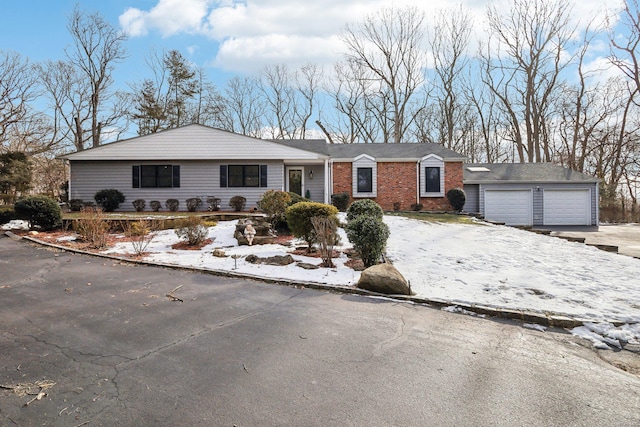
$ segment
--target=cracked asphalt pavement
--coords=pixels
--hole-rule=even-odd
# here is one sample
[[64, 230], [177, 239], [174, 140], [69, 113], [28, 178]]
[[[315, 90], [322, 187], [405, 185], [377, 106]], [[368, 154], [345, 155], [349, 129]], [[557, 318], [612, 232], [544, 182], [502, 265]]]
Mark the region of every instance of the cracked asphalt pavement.
[[[543, 332], [523, 328], [520, 324], [449, 313], [419, 305], [221, 277], [187, 271], [124, 264], [110, 260], [52, 250], [2, 236], [0, 240], [0, 426], [8, 426], [324, 426], [401, 426], [524, 425], [567, 426], [640, 425], [640, 378], [609, 365], [578, 339], [561, 331]], [[38, 401], [36, 390], [26, 396], [18, 392], [18, 386], [44, 380], [55, 382]], [[173, 294], [184, 302], [165, 296], [177, 287]]]

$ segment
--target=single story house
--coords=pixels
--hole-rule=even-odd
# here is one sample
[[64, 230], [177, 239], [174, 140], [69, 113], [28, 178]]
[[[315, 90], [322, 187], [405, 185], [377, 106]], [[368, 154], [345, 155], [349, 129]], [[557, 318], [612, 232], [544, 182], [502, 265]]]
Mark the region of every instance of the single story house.
[[319, 202], [330, 203], [332, 194], [347, 192], [351, 199], [372, 198], [386, 210], [400, 209], [409, 210], [413, 204], [421, 204], [427, 210], [451, 210], [445, 195], [450, 188], [462, 187], [464, 156], [437, 144], [328, 144], [323, 140], [308, 140], [274, 141], [258, 139], [200, 125], [195, 124], [107, 144], [63, 156], [69, 163], [69, 198], [91, 202], [98, 190], [114, 188], [122, 192], [127, 200], [118, 210], [126, 211], [133, 210], [132, 202], [137, 199], [156, 200], [164, 204], [168, 198], [178, 199], [181, 211], [186, 209], [186, 199], [195, 198], [220, 197], [222, 209], [232, 209], [227, 205], [231, 197], [239, 195], [247, 199], [247, 208], [252, 208], [267, 189], [291, 191]]
[[508, 225], [529, 226], [597, 226], [599, 221], [599, 180], [581, 173], [549, 163], [504, 163], [500, 164], [466, 164], [464, 170], [464, 188], [466, 195], [464, 211], [481, 214], [486, 219], [504, 223]]

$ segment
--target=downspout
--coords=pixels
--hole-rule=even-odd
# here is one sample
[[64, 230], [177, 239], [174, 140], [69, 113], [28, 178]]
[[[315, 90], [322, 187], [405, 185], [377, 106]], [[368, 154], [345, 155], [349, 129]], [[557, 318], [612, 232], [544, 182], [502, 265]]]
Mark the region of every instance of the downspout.
[[417, 188], [416, 197], [416, 204], [420, 204], [420, 160], [418, 160], [416, 164], [416, 179], [417, 183], [416, 190]]
[[325, 159], [324, 165], [325, 167], [325, 192], [324, 197], [325, 199], [324, 204], [330, 204], [330, 194], [332, 193], [333, 185], [332, 172], [332, 168], [333, 160]]

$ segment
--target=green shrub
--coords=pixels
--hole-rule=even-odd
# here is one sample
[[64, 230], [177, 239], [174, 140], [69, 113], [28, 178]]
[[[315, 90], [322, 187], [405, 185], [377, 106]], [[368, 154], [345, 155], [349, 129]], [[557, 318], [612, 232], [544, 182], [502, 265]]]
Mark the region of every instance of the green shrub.
[[146, 201], [143, 199], [137, 199], [133, 201], [132, 204], [137, 212], [141, 212], [144, 211], [146, 205]]
[[160, 202], [156, 200], [152, 200], [150, 203], [150, 207], [153, 212], [157, 212], [160, 210], [161, 206], [161, 202]]
[[72, 199], [70, 200], [69, 201], [69, 207], [72, 212], [78, 212], [82, 209], [83, 205], [83, 200], [81, 199]]
[[360, 256], [366, 268], [377, 264], [384, 252], [387, 240], [390, 234], [388, 226], [381, 220], [370, 216], [360, 216], [348, 222], [345, 228], [347, 236]]
[[176, 199], [167, 199], [165, 203], [165, 206], [168, 211], [173, 212], [177, 212], [179, 207], [179, 201]]
[[466, 201], [466, 195], [463, 189], [459, 188], [454, 188], [449, 190], [446, 194], [447, 199], [455, 211], [458, 212], [462, 211], [463, 208]]
[[309, 199], [301, 196], [296, 193], [292, 192], [288, 192], [288, 193], [291, 198], [290, 206], [291, 205], [301, 202], [312, 202]]
[[360, 216], [369, 216], [381, 220], [383, 216], [383, 211], [381, 207], [374, 201], [370, 199], [360, 199], [352, 203], [347, 210], [347, 220], [350, 221]]
[[198, 198], [190, 198], [186, 200], [187, 211], [192, 212], [196, 212], [201, 205], [203, 204], [202, 199]]
[[230, 199], [229, 206], [233, 207], [236, 212], [240, 212], [241, 211], [245, 208], [246, 202], [246, 198], [242, 196], [234, 196]]
[[208, 234], [208, 230], [203, 223], [202, 219], [199, 217], [191, 214], [190, 216], [179, 221], [175, 233], [181, 239], [187, 242], [188, 245], [198, 245], [205, 241]]
[[16, 201], [14, 208], [17, 218], [29, 221], [31, 226], [38, 226], [45, 230], [51, 230], [61, 227], [62, 223], [62, 215], [60, 207], [56, 201], [46, 196], [30, 196]]
[[14, 206], [1, 206], [0, 209], [0, 224], [4, 224], [9, 222], [17, 218], [15, 211], [13, 207]]
[[281, 223], [286, 223], [286, 217], [285, 213], [287, 208], [291, 202], [291, 197], [288, 192], [281, 191], [269, 190], [264, 193], [259, 201], [258, 200], [257, 206], [262, 212], [266, 214], [268, 220], [274, 228], [278, 228]]
[[125, 197], [119, 190], [115, 189], [104, 189], [99, 191], [95, 194], [94, 198], [98, 206], [102, 208], [106, 212], [112, 212], [119, 208], [120, 204], [125, 202]]
[[341, 192], [343, 193], [332, 194], [331, 197], [331, 203], [341, 212], [345, 212], [347, 209], [349, 205], [350, 196], [348, 192]]
[[335, 206], [314, 202], [300, 202], [290, 206], [286, 209], [285, 214], [288, 226], [294, 236], [304, 239], [308, 245], [308, 250], [312, 250], [311, 249], [316, 240], [313, 224], [311, 218], [316, 217], [329, 217], [337, 219], [338, 210]]

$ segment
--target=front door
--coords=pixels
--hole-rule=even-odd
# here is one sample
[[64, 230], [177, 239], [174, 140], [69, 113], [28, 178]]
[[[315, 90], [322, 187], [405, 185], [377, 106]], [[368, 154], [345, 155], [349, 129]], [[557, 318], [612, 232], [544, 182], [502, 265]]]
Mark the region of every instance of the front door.
[[295, 193], [303, 197], [303, 182], [304, 172], [303, 168], [299, 167], [292, 167], [287, 169], [287, 191]]

